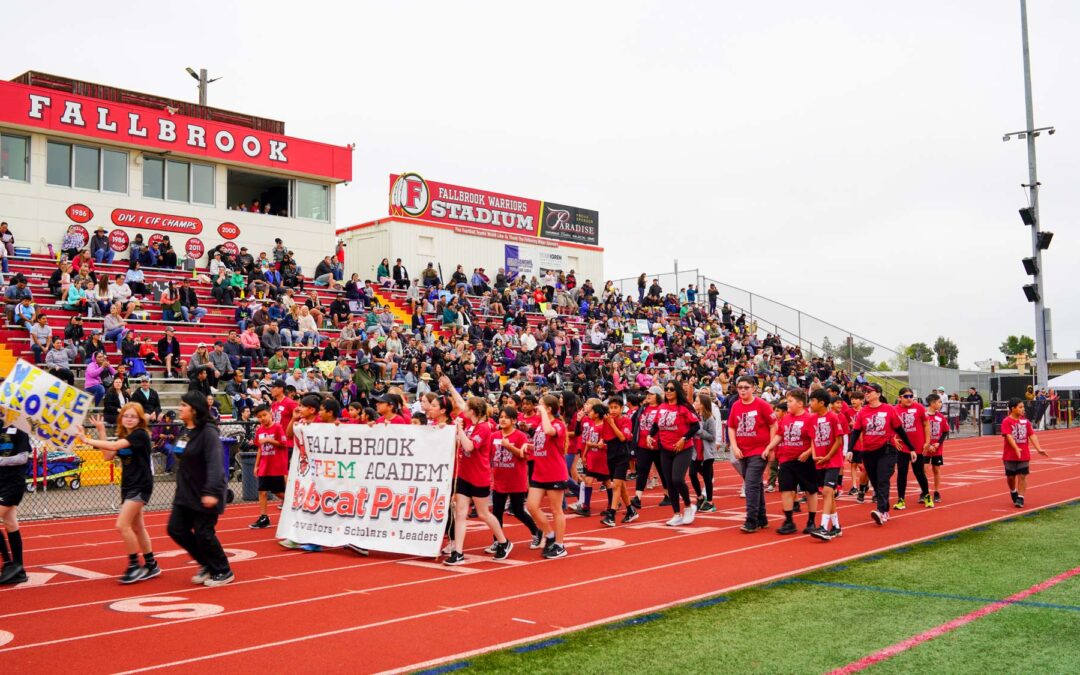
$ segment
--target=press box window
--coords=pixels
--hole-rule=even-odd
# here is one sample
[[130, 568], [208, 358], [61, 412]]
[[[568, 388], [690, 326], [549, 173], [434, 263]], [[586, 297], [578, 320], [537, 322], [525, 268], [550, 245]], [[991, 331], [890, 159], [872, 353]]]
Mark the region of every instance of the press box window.
[[23, 181], [28, 181], [29, 171], [29, 152], [30, 144], [28, 137], [5, 134], [0, 134], [0, 179]]
[[214, 205], [214, 166], [198, 164], [149, 156], [143, 156], [143, 196], [148, 198], [163, 199], [209, 205]]
[[47, 157], [46, 178], [49, 185], [68, 187], [90, 190], [127, 193], [127, 180], [128, 158], [127, 153], [107, 149], [50, 141], [47, 145]]
[[326, 221], [329, 221], [329, 187], [324, 185], [296, 180], [295, 185], [296, 195], [294, 217]]
[[254, 208], [260, 213], [273, 216], [289, 215], [289, 180], [272, 175], [229, 169], [227, 173], [227, 208], [234, 210], [243, 209], [250, 212]]

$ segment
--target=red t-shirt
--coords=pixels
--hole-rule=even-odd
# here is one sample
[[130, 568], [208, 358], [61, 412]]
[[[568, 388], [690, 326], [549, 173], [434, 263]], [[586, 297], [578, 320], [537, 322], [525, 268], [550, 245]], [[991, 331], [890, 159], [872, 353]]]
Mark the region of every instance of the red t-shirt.
[[255, 433], [255, 440], [258, 456], [255, 472], [256, 476], [285, 476], [289, 473], [288, 458], [288, 448], [268, 444], [264, 441], [271, 440], [287, 443], [287, 439], [281, 426], [273, 422], [270, 427], [257, 426]]
[[[517, 428], [531, 438], [540, 424], [540, 417], [537, 412], [530, 416], [519, 415], [518, 419]], [[533, 460], [533, 447], [531, 443], [527, 446], [526, 457], [527, 460]]]
[[656, 418], [658, 410], [658, 406], [646, 406], [642, 408], [639, 419], [640, 424], [637, 442], [638, 447], [643, 448], [648, 448], [648, 438]]
[[861, 431], [862, 451], [875, 451], [891, 444], [895, 435], [894, 429], [900, 425], [900, 421], [892, 406], [883, 403], [875, 408], [865, 405], [859, 410], [852, 427]]
[[[658, 428], [658, 448], [673, 451], [678, 441], [686, 436], [692, 425], [700, 421], [695, 411], [683, 405], [672, 403], [664, 403], [659, 406], [654, 426]], [[683, 447], [692, 447], [688, 441]]]
[[926, 410], [922, 404], [915, 402], [909, 407], [899, 405], [895, 409], [904, 429], [916, 451], [921, 454], [926, 443], [925, 434]]
[[378, 420], [378, 423], [383, 423], [393, 425], [407, 425], [411, 423], [402, 415], [398, 414], [388, 418], [383, 417]]
[[629, 452], [629, 445], [632, 441], [632, 423], [629, 416], [623, 414], [614, 420], [615, 425], [622, 433], [624, 437], [625, 441], [620, 441], [610, 425], [606, 420], [615, 418], [607, 417], [602, 427], [602, 439], [608, 444], [609, 454], [613, 449], [613, 444], [621, 444], [623, 450]]
[[551, 424], [555, 431], [555, 435], [550, 436], [545, 433], [542, 426], [538, 427], [533, 437], [533, 448], [534, 464], [532, 480], [541, 483], [549, 483], [567, 481], [569, 476], [566, 465], [565, 452], [567, 437], [566, 425], [560, 420], [551, 420]]
[[479, 487], [486, 487], [491, 485], [491, 466], [490, 461], [492, 428], [486, 421], [465, 427], [465, 432], [473, 443], [473, 448], [470, 454], [466, 455], [462, 446], [458, 444], [458, 476], [474, 486]]
[[798, 459], [799, 455], [811, 447], [814, 439], [814, 415], [805, 412], [799, 415], [787, 413], [782, 417], [779, 423], [780, 442], [776, 449], [777, 461], [781, 463]]
[[570, 441], [567, 450], [567, 454], [575, 455], [580, 453], [583, 447], [583, 442], [584, 424], [588, 421], [586, 413], [582, 410], [575, 414], [573, 430], [575, 434]]
[[1030, 461], [1030, 437], [1035, 433], [1030, 421], [1025, 418], [1015, 419], [1010, 415], [1005, 418], [1001, 425], [1001, 433], [1003, 437], [1011, 436], [1020, 450], [1019, 458], [1005, 437], [1003, 439], [1003, 461]]
[[526, 445], [526, 452], [530, 444], [528, 436], [522, 431], [515, 429], [508, 435], [504, 435], [501, 430], [496, 430], [492, 439], [492, 448], [491, 463], [493, 471], [493, 487], [495, 491], [502, 493], [517, 493], [528, 492], [528, 469], [526, 459], [517, 457], [502, 445], [503, 441], [518, 448]]
[[[949, 432], [950, 428], [947, 417], [939, 412], [935, 413], [927, 412], [927, 418], [930, 424], [930, 436], [929, 443], [934, 444], [939, 442], [944, 433]], [[943, 455], [943, 451], [940, 446], [932, 455], [939, 456]]]
[[586, 443], [601, 443], [605, 441], [604, 432], [606, 424], [602, 427], [597, 423], [589, 419], [582, 420], [580, 437], [584, 456], [585, 467], [587, 471], [605, 475], [609, 473], [607, 459], [606, 444], [598, 448], [592, 447], [586, 448]]
[[[278, 425], [284, 430], [292, 418], [293, 412], [298, 404], [296, 401], [286, 396], [280, 401], [274, 401], [271, 405], [271, 412], [273, 423]], [[286, 442], [289, 448], [294, 447], [294, 442], [292, 438], [287, 438]]]
[[[849, 436], [854, 427], [855, 419], [859, 413], [853, 407], [851, 416], [848, 420], [848, 432]], [[854, 452], [863, 452], [863, 441], [861, 437], [858, 440], [850, 450]]]
[[768, 445], [770, 440], [770, 427], [774, 420], [772, 407], [761, 398], [756, 397], [748, 404], [738, 400], [733, 403], [727, 423], [730, 432], [736, 440], [739, 449], [744, 457], [761, 455], [764, 450]]
[[[826, 414], [814, 417], [814, 432], [813, 437], [814, 457], [818, 458], [826, 456], [836, 439], [842, 437], [846, 431], [842, 417], [832, 412], [827, 412]], [[842, 446], [833, 455], [825, 466], [818, 465], [820, 468], [842, 468], [844, 462]]]

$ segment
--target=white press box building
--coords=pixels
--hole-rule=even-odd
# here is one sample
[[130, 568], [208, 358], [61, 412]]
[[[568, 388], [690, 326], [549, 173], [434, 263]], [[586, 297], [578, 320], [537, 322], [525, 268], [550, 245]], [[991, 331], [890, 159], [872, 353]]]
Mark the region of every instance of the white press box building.
[[[335, 187], [352, 179], [352, 148], [285, 136], [282, 122], [38, 72], [28, 72], [9, 82], [0, 82], [0, 219], [9, 223], [18, 247], [43, 254], [51, 242], [57, 251], [65, 233], [73, 223], [91, 233], [101, 226], [110, 232], [110, 243], [120, 259], [137, 232], [147, 239], [168, 235], [180, 260], [188, 251], [206, 263], [205, 252], [221, 243], [230, 248], [246, 245], [253, 252], [271, 250], [275, 237], [282, 237], [308, 275], [322, 256], [333, 253], [335, 241]], [[259, 213], [250, 212], [257, 202]], [[236, 210], [243, 203], [248, 211]]]
[[543, 270], [574, 271], [580, 285], [588, 278], [599, 291], [603, 286], [603, 249], [598, 246], [598, 212], [585, 209], [436, 182], [414, 173], [390, 175], [389, 212], [387, 216], [338, 229], [338, 236], [346, 243], [345, 270], [359, 272], [362, 278], [374, 280], [379, 263], [385, 258], [391, 266], [400, 257], [414, 280], [429, 263], [433, 263], [443, 281], [447, 281], [457, 265], [462, 265], [467, 277], [471, 277], [474, 268], [483, 267], [493, 282], [499, 268], [529, 276], [539, 276]]

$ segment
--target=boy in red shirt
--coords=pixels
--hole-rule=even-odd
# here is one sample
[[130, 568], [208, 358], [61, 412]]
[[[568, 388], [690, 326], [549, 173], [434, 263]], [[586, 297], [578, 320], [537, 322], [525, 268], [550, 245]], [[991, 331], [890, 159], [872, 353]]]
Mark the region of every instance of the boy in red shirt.
[[814, 464], [811, 460], [813, 449], [815, 416], [805, 413], [807, 397], [803, 390], [797, 388], [789, 391], [786, 398], [787, 410], [779, 422], [779, 434], [773, 438], [766, 450], [767, 456], [775, 452], [779, 467], [779, 485], [785, 518], [777, 533], [783, 535], [792, 534], [797, 531], [793, 518], [796, 489], [801, 489], [807, 494], [808, 518], [803, 534], [811, 534], [815, 529], [817, 502], [817, 478]]
[[847, 458], [850, 463], [850, 473], [852, 481], [852, 487], [848, 495], [854, 495], [859, 503], [863, 503], [868, 485], [868, 477], [863, 469], [862, 448], [861, 442], [856, 444], [852, 438], [851, 431], [855, 418], [864, 403], [864, 395], [861, 389], [856, 389], [850, 393], [851, 405], [851, 412], [847, 419], [848, 425], [848, 434], [846, 450]]
[[931, 466], [933, 477], [933, 492], [932, 497], [927, 506], [932, 507], [941, 500], [939, 489], [940, 485], [940, 469], [943, 464], [943, 445], [949, 434], [950, 428], [947, 416], [940, 413], [943, 403], [939, 394], [933, 393], [927, 396], [927, 416], [930, 432], [924, 461]]
[[608, 401], [607, 414], [603, 419], [601, 437], [606, 447], [608, 472], [612, 479], [609, 493], [613, 498], [605, 515], [601, 520], [602, 525], [614, 528], [616, 515], [619, 507], [625, 507], [626, 512], [622, 522], [629, 523], [637, 519], [636, 509], [631, 505], [626, 483], [630, 457], [629, 445], [632, 434], [630, 418], [623, 414], [623, 404], [621, 399], [613, 398]]
[[735, 381], [739, 399], [733, 403], [727, 421], [729, 445], [735, 459], [740, 462], [746, 496], [746, 519], [740, 530], [744, 533], [752, 533], [767, 526], [767, 521], [764, 490], [762, 478], [767, 462], [763, 452], [778, 432], [778, 425], [770, 405], [762, 399], [755, 396], [756, 380], [749, 376], [741, 376]]
[[833, 402], [830, 392], [824, 389], [818, 389], [810, 394], [810, 407], [813, 417], [813, 452], [817, 472], [818, 484], [822, 490], [824, 500], [821, 525], [809, 534], [816, 538], [827, 541], [841, 534], [838, 518], [835, 498], [842, 472], [844, 459], [841, 450], [843, 443], [846, 426], [841, 417], [829, 409]]
[[254, 433], [255, 444], [258, 454], [255, 470], [258, 482], [260, 517], [248, 527], [255, 529], [261, 529], [269, 527], [271, 523], [267, 513], [268, 493], [272, 493], [281, 500], [284, 496], [285, 488], [285, 477], [288, 473], [289, 467], [288, 447], [285, 433], [280, 424], [274, 422], [270, 406], [260, 405], [254, 412], [259, 424]]
[[1001, 432], [1004, 439], [1003, 458], [1004, 467], [1012, 501], [1017, 508], [1023, 508], [1029, 470], [1030, 450], [1032, 444], [1043, 457], [1048, 456], [1041, 446], [1030, 421], [1024, 417], [1025, 413], [1024, 402], [1016, 397], [1009, 400], [1009, 415], [1002, 421]]

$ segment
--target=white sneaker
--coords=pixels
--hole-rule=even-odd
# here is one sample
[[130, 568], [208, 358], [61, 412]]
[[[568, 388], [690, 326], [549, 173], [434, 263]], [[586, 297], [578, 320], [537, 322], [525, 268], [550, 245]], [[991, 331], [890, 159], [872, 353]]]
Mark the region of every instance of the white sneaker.
[[745, 487], [741, 487], [739, 493], [738, 497], [745, 499], [746, 497]]
[[666, 523], [667, 526], [679, 526], [683, 524], [683, 516], [680, 512], [680, 514], [676, 514], [673, 518]]
[[698, 509], [695, 504], [691, 504], [691, 505], [685, 508], [683, 514], [681, 525], [688, 525], [693, 523], [696, 513]]

